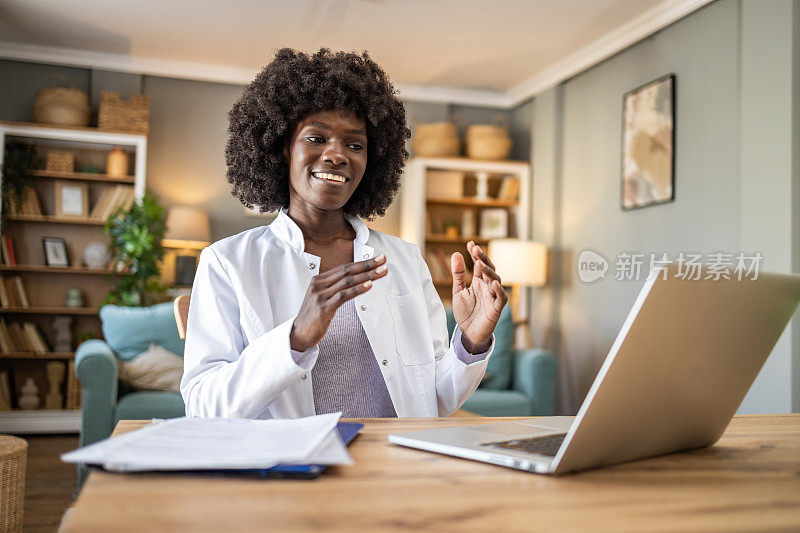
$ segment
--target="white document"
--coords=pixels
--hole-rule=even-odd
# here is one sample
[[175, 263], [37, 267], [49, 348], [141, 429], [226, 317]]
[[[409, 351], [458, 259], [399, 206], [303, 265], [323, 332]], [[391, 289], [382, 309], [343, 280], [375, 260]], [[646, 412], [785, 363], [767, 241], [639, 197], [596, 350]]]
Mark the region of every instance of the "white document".
[[[269, 468], [279, 463], [308, 464], [309, 458], [325, 460], [325, 464], [348, 464], [352, 462], [336, 431], [336, 425], [342, 413], [334, 413], [297, 419], [278, 419], [266, 420], [211, 418], [185, 418], [169, 419], [117, 437], [110, 438], [62, 455], [63, 462], [97, 464], [114, 471], [181, 470], [206, 469], [256, 469]], [[331, 443], [331, 434], [338, 442]]]

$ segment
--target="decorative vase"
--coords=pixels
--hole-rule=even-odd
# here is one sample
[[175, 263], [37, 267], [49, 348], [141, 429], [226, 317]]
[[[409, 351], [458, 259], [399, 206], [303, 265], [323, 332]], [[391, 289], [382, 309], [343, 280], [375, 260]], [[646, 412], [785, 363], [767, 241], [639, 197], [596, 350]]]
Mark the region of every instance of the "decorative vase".
[[69, 288], [66, 292], [65, 306], [72, 308], [83, 307], [83, 299], [82, 294], [80, 288]]
[[107, 175], [117, 177], [128, 176], [128, 157], [121, 147], [114, 147], [108, 155], [107, 159], [106, 172]]
[[20, 395], [17, 402], [20, 409], [28, 410], [37, 409], [40, 405], [39, 390], [32, 377], [27, 377], [20, 389]]
[[73, 339], [71, 329], [73, 319], [69, 316], [56, 316], [53, 321], [53, 329], [55, 330], [54, 341], [54, 351], [61, 352], [68, 352], [72, 351], [72, 345]]
[[107, 246], [104, 242], [93, 241], [87, 245], [83, 252], [83, 261], [86, 266], [91, 268], [100, 269], [104, 268], [108, 265], [110, 258], [110, 254]]

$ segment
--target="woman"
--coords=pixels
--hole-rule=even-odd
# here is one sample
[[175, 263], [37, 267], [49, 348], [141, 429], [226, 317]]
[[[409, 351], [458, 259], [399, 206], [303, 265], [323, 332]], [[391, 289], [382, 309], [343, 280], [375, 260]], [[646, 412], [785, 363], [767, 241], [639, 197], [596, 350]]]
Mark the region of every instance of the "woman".
[[218, 241], [202, 252], [193, 288], [185, 351], [185, 370], [181, 386], [188, 416], [290, 418], [340, 411], [347, 417], [448, 416], [468, 398], [482, 379], [493, 345], [493, 331], [507, 298], [494, 267], [481, 248], [470, 242], [467, 248], [475, 263], [472, 285], [465, 285], [465, 260], [459, 252], [452, 255], [454, 317], [459, 324], [449, 344], [444, 309], [417, 246], [367, 228], [361, 218], [384, 214], [397, 190], [407, 153], [403, 146], [410, 133], [405, 124], [405, 111], [384, 73], [368, 56], [322, 50], [311, 56], [284, 48], [244, 91], [230, 113], [229, 141], [225, 152], [234, 195], [247, 207], [280, 211], [273, 223]]

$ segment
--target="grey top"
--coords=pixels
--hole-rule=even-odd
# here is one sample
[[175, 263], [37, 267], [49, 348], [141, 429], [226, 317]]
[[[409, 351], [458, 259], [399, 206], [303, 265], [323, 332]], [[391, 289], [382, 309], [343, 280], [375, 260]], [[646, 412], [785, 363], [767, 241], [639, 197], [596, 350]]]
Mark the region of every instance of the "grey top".
[[385, 382], [356, 310], [354, 300], [350, 299], [338, 308], [326, 333], [319, 343], [319, 354], [312, 372], [312, 377], [315, 412], [321, 414], [341, 411], [344, 418], [381, 418], [397, 416]]
[[[318, 345], [319, 353], [311, 373], [316, 414], [321, 414], [341, 411], [344, 418], [384, 418], [397, 416], [379, 366], [357, 313], [354, 300], [350, 299], [338, 308], [327, 331]], [[463, 346], [458, 329], [453, 339], [456, 354], [463, 363], [470, 364], [483, 360], [488, 355], [488, 351], [480, 354], [470, 354]], [[291, 351], [297, 365], [308, 367], [314, 351], [313, 347], [303, 352]]]

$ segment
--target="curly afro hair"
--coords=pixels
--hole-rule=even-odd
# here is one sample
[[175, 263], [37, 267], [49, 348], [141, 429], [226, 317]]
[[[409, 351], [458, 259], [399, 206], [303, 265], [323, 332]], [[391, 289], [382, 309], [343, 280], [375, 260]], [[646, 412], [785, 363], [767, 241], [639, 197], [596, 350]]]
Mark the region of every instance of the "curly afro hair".
[[367, 132], [367, 165], [361, 182], [344, 208], [345, 212], [368, 219], [385, 213], [399, 187], [402, 170], [408, 155], [404, 142], [411, 136], [406, 124], [405, 110], [383, 70], [371, 59], [366, 51], [360, 56], [354, 53], [336, 52], [323, 48], [311, 56], [290, 48], [283, 48], [246, 88], [229, 113], [229, 136], [226, 147], [227, 179], [232, 185], [232, 193], [248, 208], [258, 207], [262, 213], [289, 206], [289, 169], [282, 153], [284, 144], [298, 122], [309, 113], [333, 109], [354, 113], [365, 120]]

